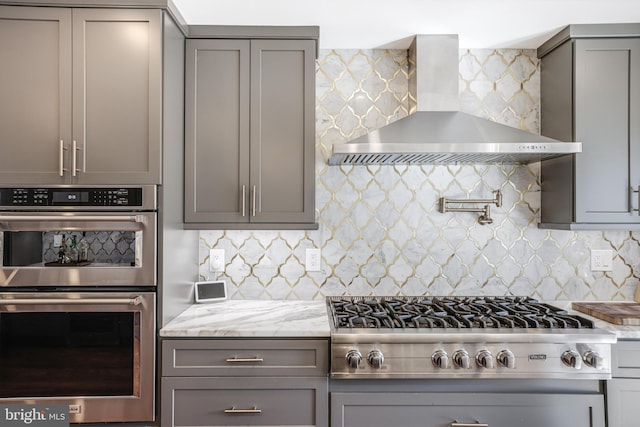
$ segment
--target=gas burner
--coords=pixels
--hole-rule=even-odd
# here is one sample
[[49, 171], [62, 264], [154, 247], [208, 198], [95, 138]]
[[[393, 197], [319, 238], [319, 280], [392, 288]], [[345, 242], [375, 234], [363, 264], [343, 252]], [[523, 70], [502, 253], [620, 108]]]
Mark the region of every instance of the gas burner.
[[528, 297], [421, 297], [330, 297], [328, 301], [336, 328], [475, 328], [492, 329], [505, 328], [509, 329], [520, 328], [575, 329], [593, 328], [593, 322], [582, 317], [569, 314], [565, 311]]

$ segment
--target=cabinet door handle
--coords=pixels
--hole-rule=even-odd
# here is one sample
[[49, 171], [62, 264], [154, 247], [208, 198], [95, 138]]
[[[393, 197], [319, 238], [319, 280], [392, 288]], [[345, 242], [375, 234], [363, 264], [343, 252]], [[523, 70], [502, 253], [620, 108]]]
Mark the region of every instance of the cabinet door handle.
[[235, 357], [226, 359], [226, 362], [231, 363], [263, 363], [264, 359], [257, 356], [253, 358], [239, 358]]
[[242, 217], [245, 217], [246, 215], [246, 186], [244, 185], [242, 185], [241, 198], [242, 196]]
[[451, 427], [489, 427], [489, 424], [477, 422], [475, 423], [459, 423], [455, 421], [450, 424]]
[[62, 177], [64, 176], [64, 171], [67, 171], [64, 167], [64, 152], [66, 149], [64, 146], [64, 141], [61, 139], [59, 142], [59, 176]]
[[77, 170], [78, 172], [77, 165], [77, 149], [78, 151], [77, 145], [77, 141], [73, 139], [72, 144], [72, 153], [73, 151], [72, 158], [72, 176], [75, 177], [77, 176]]
[[256, 215], [256, 185], [253, 185], [252, 205], [252, 216], [255, 217]]
[[224, 412], [226, 414], [261, 414], [262, 410], [254, 406], [253, 408], [247, 409], [235, 409], [237, 408], [233, 407], [230, 409], [225, 409]]
[[638, 208], [633, 208], [631, 204], [631, 212], [638, 212], [638, 215], [640, 215], [640, 186], [639, 186], [635, 189], [632, 188], [631, 191], [633, 193], [637, 193], [638, 195], [637, 201], [638, 203]]

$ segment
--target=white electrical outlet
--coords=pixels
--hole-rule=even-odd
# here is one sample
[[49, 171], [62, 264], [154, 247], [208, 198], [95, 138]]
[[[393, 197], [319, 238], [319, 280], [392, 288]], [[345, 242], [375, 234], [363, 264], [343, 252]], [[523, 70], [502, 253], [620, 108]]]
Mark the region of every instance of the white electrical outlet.
[[210, 249], [209, 262], [209, 267], [211, 272], [224, 272], [225, 266], [225, 249]]
[[321, 249], [315, 248], [306, 248], [306, 258], [305, 263], [306, 271], [321, 271]]
[[613, 255], [612, 250], [591, 250], [591, 271], [612, 271], [612, 261]]

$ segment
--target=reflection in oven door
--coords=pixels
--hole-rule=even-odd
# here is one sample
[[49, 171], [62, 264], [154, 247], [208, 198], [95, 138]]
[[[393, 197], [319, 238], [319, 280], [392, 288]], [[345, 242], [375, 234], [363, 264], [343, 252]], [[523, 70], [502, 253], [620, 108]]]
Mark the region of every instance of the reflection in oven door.
[[154, 416], [155, 328], [155, 294], [151, 292], [40, 293], [12, 292], [0, 294], [0, 403], [53, 403], [69, 405], [69, 421], [74, 422], [123, 422], [152, 421]]
[[43, 287], [86, 286], [156, 286], [156, 234], [157, 212], [86, 212], [82, 213], [2, 212], [0, 216], [0, 249], [2, 264], [0, 268], [0, 287]]

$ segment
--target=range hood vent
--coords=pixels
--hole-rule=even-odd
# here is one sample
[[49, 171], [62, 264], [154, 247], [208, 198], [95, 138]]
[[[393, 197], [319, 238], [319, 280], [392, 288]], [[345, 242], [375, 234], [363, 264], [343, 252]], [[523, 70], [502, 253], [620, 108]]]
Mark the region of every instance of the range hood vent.
[[407, 117], [346, 143], [333, 145], [329, 165], [368, 165], [419, 164], [524, 164], [581, 152], [582, 144], [578, 142], [562, 142], [458, 111], [458, 70], [459, 52], [457, 35], [417, 35], [414, 40], [409, 51], [409, 74], [410, 110], [415, 112]]

